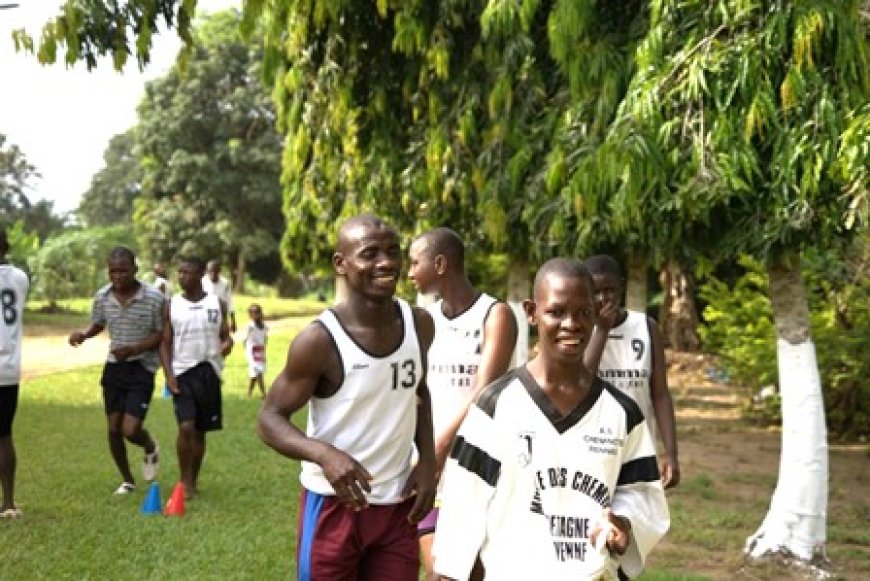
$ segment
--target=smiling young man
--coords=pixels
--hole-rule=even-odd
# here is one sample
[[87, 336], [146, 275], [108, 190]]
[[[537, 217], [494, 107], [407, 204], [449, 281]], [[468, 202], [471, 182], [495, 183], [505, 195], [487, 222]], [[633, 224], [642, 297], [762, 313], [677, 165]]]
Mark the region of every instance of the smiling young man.
[[[282, 455], [302, 461], [300, 513], [297, 552], [297, 580], [316, 579], [342, 579], [415, 581], [420, 568], [415, 524], [431, 509], [435, 491], [435, 470], [430, 401], [426, 383], [426, 353], [433, 336], [433, 323], [428, 313], [394, 297], [402, 263], [398, 237], [394, 229], [373, 215], [354, 216], [341, 226], [333, 264], [337, 276], [344, 280], [345, 294], [294, 339], [289, 349], [285, 366], [274, 382], [260, 411], [258, 427], [262, 440]], [[293, 414], [308, 404], [308, 427], [305, 433], [289, 421]], [[414, 444], [420, 455], [415, 467], [411, 465]]]
[[444, 579], [467, 579], [479, 551], [488, 578], [553, 580], [617, 578], [620, 566], [629, 576], [641, 572], [646, 554], [670, 526], [667, 507], [657, 468], [654, 449], [639, 409], [631, 399], [590, 374], [583, 366], [583, 353], [595, 323], [595, 303], [590, 274], [579, 261], [559, 258], [546, 262], [536, 274], [533, 299], [524, 303], [528, 321], [538, 329], [538, 355], [525, 365], [510, 372], [481, 392], [462, 424], [446, 468], [441, 510], [433, 550], [436, 572]]
[[[508, 370], [517, 338], [517, 325], [513, 312], [507, 304], [473, 288], [465, 269], [465, 249], [461, 238], [454, 230], [439, 226], [422, 234], [413, 241], [409, 250], [410, 263], [409, 277], [421, 293], [436, 295], [441, 299], [428, 308], [434, 322], [435, 335], [428, 353], [427, 381], [432, 401], [436, 459], [438, 471], [442, 469], [460, 424], [477, 393]], [[436, 500], [436, 506], [419, 525], [421, 553], [427, 576], [432, 576], [431, 548], [437, 524], [439, 507]], [[477, 568], [471, 579], [483, 579], [483, 572]]]
[[77, 346], [108, 328], [111, 340], [110, 349], [101, 379], [105, 409], [107, 415], [109, 447], [114, 461], [123, 479], [114, 494], [124, 495], [135, 491], [135, 482], [130, 470], [124, 439], [144, 449], [143, 477], [147, 482], [155, 479], [158, 469], [159, 453], [156, 441], [143, 427], [154, 389], [154, 376], [159, 364], [158, 346], [162, 335], [162, 313], [164, 298], [158, 290], [136, 279], [137, 268], [134, 253], [126, 247], [116, 247], [110, 251], [108, 259], [108, 274], [111, 282], [96, 292], [93, 301], [91, 323], [87, 329], [71, 333], [68, 340], [71, 346]]

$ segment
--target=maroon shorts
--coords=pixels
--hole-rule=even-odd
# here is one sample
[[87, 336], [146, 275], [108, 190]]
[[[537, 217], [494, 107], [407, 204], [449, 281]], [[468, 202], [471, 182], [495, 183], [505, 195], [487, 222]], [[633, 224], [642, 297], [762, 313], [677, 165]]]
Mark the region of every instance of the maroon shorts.
[[300, 497], [299, 523], [297, 553], [297, 580], [303, 581], [417, 581], [419, 573], [419, 554], [416, 527], [408, 521], [408, 515], [413, 504], [413, 498], [395, 505], [374, 505], [357, 512], [343, 505], [336, 497], [317, 494], [303, 488]]

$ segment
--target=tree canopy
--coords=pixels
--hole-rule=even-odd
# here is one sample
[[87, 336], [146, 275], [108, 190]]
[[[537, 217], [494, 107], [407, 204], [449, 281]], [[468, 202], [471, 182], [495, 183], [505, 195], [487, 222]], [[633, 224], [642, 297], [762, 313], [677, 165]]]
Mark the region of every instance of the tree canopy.
[[140, 246], [158, 260], [169, 261], [179, 254], [193, 251], [203, 256], [246, 261], [277, 255], [278, 241], [285, 227], [281, 209], [280, 163], [281, 140], [275, 130], [275, 112], [260, 75], [260, 51], [242, 40], [238, 32], [240, 16], [233, 11], [206, 17], [195, 32], [196, 44], [183, 71], [176, 65], [165, 77], [149, 83], [139, 108], [136, 141], [142, 168], [141, 194], [133, 217]]

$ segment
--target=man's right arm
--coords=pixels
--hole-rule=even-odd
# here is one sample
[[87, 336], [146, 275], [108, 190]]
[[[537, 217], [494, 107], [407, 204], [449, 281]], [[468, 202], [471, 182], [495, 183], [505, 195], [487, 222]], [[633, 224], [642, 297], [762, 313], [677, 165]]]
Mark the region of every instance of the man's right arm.
[[173, 331], [170, 314], [170, 307], [171, 301], [164, 301], [163, 314], [162, 339], [158, 351], [164, 374], [167, 389], [174, 394], [178, 394], [177, 380], [172, 369], [173, 349]]
[[69, 344], [73, 346], [78, 346], [86, 340], [91, 338], [102, 332], [105, 327], [95, 323], [91, 323], [88, 328], [83, 331], [73, 331], [70, 335], [68, 339]]
[[258, 417], [258, 434], [265, 443], [280, 454], [289, 458], [311, 462], [320, 465], [326, 478], [331, 484], [338, 499], [354, 509], [364, 508], [367, 504], [364, 492], [370, 492], [369, 482], [372, 478], [365, 468], [350, 456], [326, 442], [309, 437], [291, 422], [292, 415], [307, 404], [320, 384], [327, 379], [327, 367], [337, 354], [327, 331], [319, 324], [310, 324], [291, 343], [284, 368], [274, 381], [265, 399]]

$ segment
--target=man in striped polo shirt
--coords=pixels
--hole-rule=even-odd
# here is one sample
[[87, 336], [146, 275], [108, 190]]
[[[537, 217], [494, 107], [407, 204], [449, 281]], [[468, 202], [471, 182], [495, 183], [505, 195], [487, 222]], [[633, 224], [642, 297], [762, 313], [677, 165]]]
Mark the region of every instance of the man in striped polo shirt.
[[155, 479], [158, 467], [159, 456], [157, 441], [142, 427], [154, 391], [154, 375], [159, 364], [158, 347], [162, 337], [162, 314], [164, 299], [161, 292], [135, 278], [137, 268], [134, 253], [126, 247], [116, 247], [110, 251], [108, 259], [109, 284], [97, 291], [94, 297], [90, 325], [83, 331], [73, 331], [69, 337], [69, 344], [77, 346], [108, 328], [111, 339], [109, 352], [101, 379], [105, 410], [107, 415], [109, 449], [123, 479], [114, 494], [124, 495], [135, 491], [135, 482], [129, 466], [124, 439], [144, 449], [143, 477], [147, 482]]

